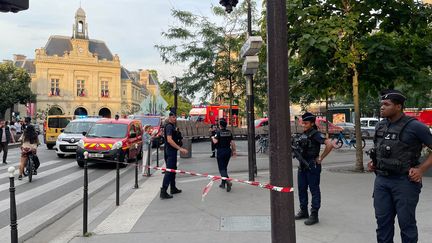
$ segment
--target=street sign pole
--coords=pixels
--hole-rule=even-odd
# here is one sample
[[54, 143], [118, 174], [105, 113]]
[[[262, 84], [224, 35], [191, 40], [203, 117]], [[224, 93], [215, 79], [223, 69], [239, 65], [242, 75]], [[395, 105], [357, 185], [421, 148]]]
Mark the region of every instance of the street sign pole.
[[[268, 83], [269, 111], [270, 151], [270, 184], [280, 186], [293, 186], [293, 174], [291, 150], [290, 151], [291, 140], [289, 104], [288, 65], [287, 30], [286, 0], [273, 0], [267, 2], [267, 35]], [[271, 227], [272, 243], [296, 243], [295, 233], [294, 210], [294, 197], [293, 193], [283, 193], [271, 191], [270, 195], [271, 207]]]

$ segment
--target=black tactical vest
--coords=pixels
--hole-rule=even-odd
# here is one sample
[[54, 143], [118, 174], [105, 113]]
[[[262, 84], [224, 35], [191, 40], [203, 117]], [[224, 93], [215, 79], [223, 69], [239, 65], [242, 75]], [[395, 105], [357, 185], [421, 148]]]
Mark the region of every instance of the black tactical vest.
[[303, 133], [300, 137], [299, 146], [301, 147], [302, 151], [302, 156], [306, 159], [313, 159], [319, 156], [320, 148], [320, 143], [314, 139], [313, 138], [316, 134], [320, 132], [313, 128]]
[[232, 135], [231, 131], [226, 129], [221, 129], [221, 130], [217, 132], [218, 138], [218, 143], [216, 144], [216, 148], [220, 148], [218, 149], [225, 148], [229, 148], [231, 147]]
[[391, 175], [398, 175], [407, 174], [410, 168], [419, 165], [419, 159], [422, 147], [421, 146], [415, 146], [405, 143], [400, 140], [400, 136], [407, 124], [415, 119], [415, 118], [403, 115], [400, 119], [388, 127], [388, 121], [386, 120], [379, 122], [375, 133], [374, 140], [377, 162], [376, 166], [378, 170], [385, 172]]

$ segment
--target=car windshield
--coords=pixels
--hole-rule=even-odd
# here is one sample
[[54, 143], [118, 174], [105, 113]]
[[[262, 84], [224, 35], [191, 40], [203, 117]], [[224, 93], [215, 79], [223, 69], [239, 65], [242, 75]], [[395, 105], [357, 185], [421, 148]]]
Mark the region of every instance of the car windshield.
[[160, 125], [160, 121], [161, 121], [159, 117], [140, 117], [142, 118], [137, 118], [142, 121], [141, 122], [143, 126], [148, 125], [152, 126], [153, 127], [158, 126]]
[[89, 137], [94, 137], [113, 138], [122, 138], [126, 136], [127, 128], [127, 124], [94, 124], [90, 129], [88, 132], [86, 136]]
[[258, 126], [260, 124], [261, 120], [259, 119], [258, 119], [254, 121], [255, 126]]
[[64, 128], [69, 124], [70, 120], [66, 118], [49, 118], [48, 121], [48, 127], [51, 128]]
[[73, 122], [68, 124], [64, 131], [64, 133], [71, 134], [82, 134], [83, 132], [87, 132], [94, 122]]

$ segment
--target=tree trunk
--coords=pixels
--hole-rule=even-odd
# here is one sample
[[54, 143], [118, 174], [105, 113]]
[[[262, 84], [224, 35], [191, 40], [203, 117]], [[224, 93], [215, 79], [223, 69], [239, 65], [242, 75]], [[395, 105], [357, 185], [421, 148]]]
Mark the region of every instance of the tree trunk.
[[355, 73], [352, 77], [353, 93], [354, 102], [355, 120], [355, 127], [356, 149], [356, 170], [359, 171], [364, 171], [363, 160], [363, 152], [361, 136], [360, 119], [359, 95], [358, 86], [359, 86], [358, 77], [358, 72], [354, 63], [351, 70]]

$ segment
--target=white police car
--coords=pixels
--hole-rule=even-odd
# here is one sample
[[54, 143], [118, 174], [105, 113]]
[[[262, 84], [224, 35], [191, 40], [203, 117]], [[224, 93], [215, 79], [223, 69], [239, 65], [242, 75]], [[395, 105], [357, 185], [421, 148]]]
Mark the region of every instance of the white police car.
[[72, 120], [63, 130], [62, 128], [62, 133], [58, 137], [56, 143], [56, 147], [55, 149], [58, 157], [62, 158], [68, 155], [75, 155], [77, 148], [77, 143], [84, 137], [82, 132], [87, 132], [95, 122], [102, 118], [82, 118], [80, 119]]

